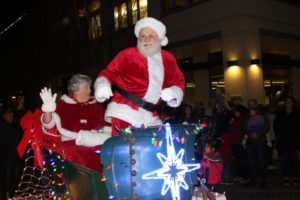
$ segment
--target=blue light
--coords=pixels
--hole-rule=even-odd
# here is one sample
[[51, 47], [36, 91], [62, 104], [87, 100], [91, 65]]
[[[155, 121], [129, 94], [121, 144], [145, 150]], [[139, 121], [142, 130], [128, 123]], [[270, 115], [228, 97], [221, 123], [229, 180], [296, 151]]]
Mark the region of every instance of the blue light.
[[172, 199], [175, 200], [180, 200], [180, 187], [188, 191], [189, 187], [185, 180], [185, 174], [200, 168], [200, 164], [187, 164], [183, 163], [183, 157], [185, 152], [184, 149], [180, 149], [177, 154], [176, 154], [171, 131], [170, 125], [168, 123], [164, 125], [166, 130], [167, 152], [167, 157], [161, 153], [157, 153], [156, 155], [162, 165], [162, 168], [148, 173], [143, 175], [142, 178], [144, 180], [159, 179], [163, 179], [164, 183], [161, 189], [161, 195], [164, 196], [171, 189]]

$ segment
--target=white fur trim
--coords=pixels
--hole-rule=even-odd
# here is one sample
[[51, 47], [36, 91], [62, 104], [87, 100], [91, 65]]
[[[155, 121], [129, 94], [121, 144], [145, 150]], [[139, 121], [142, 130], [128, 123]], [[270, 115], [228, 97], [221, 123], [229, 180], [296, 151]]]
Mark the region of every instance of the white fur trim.
[[[43, 122], [42, 117], [43, 119], [44, 114], [44, 112], [41, 117], [42, 131], [45, 133], [43, 134], [49, 135], [53, 137], [61, 137], [61, 135], [54, 134], [47, 131], [47, 129], [51, 129], [55, 127], [55, 121], [53, 117], [52, 116], [50, 123], [47, 124]], [[51, 113], [52, 115], [53, 116], [53, 113]]]
[[66, 103], [71, 104], [76, 104], [77, 102], [72, 98], [67, 95], [63, 94], [65, 95], [62, 95], [61, 100], [62, 100]]
[[162, 46], [166, 46], [168, 43], [168, 39], [165, 35], [162, 40], [161, 38], [161, 44]]
[[107, 139], [111, 137], [112, 131], [111, 127], [106, 126], [104, 129], [104, 127], [98, 131], [79, 131], [78, 135], [75, 142], [77, 146], [78, 145], [84, 146], [91, 147], [99, 145], [102, 145]]
[[164, 67], [163, 65], [161, 53], [157, 53], [151, 57], [147, 57], [148, 66], [149, 82], [148, 88], [146, 93], [143, 99], [154, 104], [156, 104], [158, 101], [160, 97], [160, 93], [162, 88], [164, 77]]
[[181, 90], [182, 89], [176, 86], [170, 86], [172, 87], [168, 87], [172, 90], [174, 96], [174, 100], [168, 101], [167, 104], [171, 107], [178, 107], [181, 103], [183, 99], [183, 91]]
[[[68, 104], [76, 104], [79, 102], [77, 102], [72, 98], [67, 95], [63, 94], [65, 95], [62, 95], [61, 100]], [[90, 99], [92, 100], [88, 102], [88, 104], [92, 104], [96, 103], [96, 100], [94, 99]]]
[[133, 109], [129, 106], [125, 104], [118, 104], [114, 102], [111, 102], [107, 107], [105, 115], [105, 119], [107, 122], [111, 122], [111, 117], [117, 118], [127, 122], [136, 127], [141, 127], [142, 125], [151, 126], [159, 125], [162, 123], [158, 116], [153, 116], [152, 113], [142, 108], [139, 108], [139, 110], [135, 110]]
[[50, 103], [43, 103], [41, 107], [41, 110], [44, 112], [54, 112], [56, 109], [56, 103], [55, 102], [53, 103], [48, 102]]

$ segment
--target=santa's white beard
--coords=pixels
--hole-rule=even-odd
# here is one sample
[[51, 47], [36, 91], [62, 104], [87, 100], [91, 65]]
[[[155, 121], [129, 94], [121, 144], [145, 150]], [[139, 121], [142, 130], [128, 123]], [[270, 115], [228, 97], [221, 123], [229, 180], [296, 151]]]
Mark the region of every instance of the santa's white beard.
[[137, 47], [141, 54], [145, 56], [149, 56], [150, 57], [157, 53], [161, 51], [161, 47], [160, 42], [158, 42], [154, 44], [151, 45], [153, 46], [149, 49], [146, 49], [142, 44], [138, 38], [137, 45]]

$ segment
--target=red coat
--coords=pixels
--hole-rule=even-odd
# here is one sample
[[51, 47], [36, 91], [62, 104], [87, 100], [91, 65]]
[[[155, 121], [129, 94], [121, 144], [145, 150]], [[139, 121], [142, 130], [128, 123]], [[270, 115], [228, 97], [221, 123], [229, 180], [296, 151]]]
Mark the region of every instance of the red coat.
[[[94, 98], [85, 103], [81, 103], [77, 102], [73, 99], [69, 98], [66, 98], [66, 100], [62, 100], [58, 103], [56, 112], [60, 117], [62, 125], [63, 128], [76, 132], [80, 131], [81, 130], [97, 130], [103, 126], [105, 125], [104, 116], [105, 109], [104, 108], [101, 104], [95, 102]], [[67, 101], [70, 100], [69, 102]]]
[[[206, 169], [208, 168], [208, 172], [207, 177], [205, 177], [207, 180], [207, 184], [212, 185], [218, 184], [221, 182], [223, 165], [222, 157], [221, 159], [219, 152], [218, 154], [217, 152], [210, 156], [205, 156], [203, 160], [202, 159], [200, 163], [201, 165], [199, 171], [202, 176], [204, 175]], [[203, 176], [202, 178], [204, 178]]]
[[[128, 48], [120, 52], [103, 71], [99, 74], [98, 78], [106, 78], [111, 85], [115, 84], [120, 88], [148, 101], [154, 104], [158, 103], [160, 96], [161, 90], [168, 87], [176, 87], [176, 91], [181, 90], [181, 101], [185, 87], [185, 82], [184, 77], [177, 64], [175, 57], [167, 51], [163, 50], [151, 58], [143, 56], [136, 47], [132, 48]], [[121, 119], [131, 124], [133, 124], [141, 118], [149, 119], [150, 125], [156, 125], [150, 123], [156, 121], [149, 116], [132, 119], [138, 115], [133, 114], [139, 107], [121, 95], [117, 92], [115, 92], [111, 102], [108, 106], [105, 116], [106, 121], [110, 122], [110, 117]], [[155, 112], [151, 115], [156, 116]]]
[[[75, 132], [79, 132], [81, 130], [98, 130], [105, 125], [104, 118], [104, 113], [105, 111], [104, 107], [93, 99], [85, 103], [81, 103], [77, 102], [72, 98], [68, 96], [64, 95], [59, 103], [58, 103], [56, 111], [61, 121], [61, 125], [64, 129]], [[79, 146], [75, 144], [75, 140], [66, 140], [62, 139], [60, 145], [63, 151], [59, 151], [64, 155], [65, 160], [71, 161], [102, 173], [102, 167], [100, 164], [100, 157], [94, 152], [102, 147], [100, 145], [92, 147]], [[56, 126], [50, 129], [45, 129], [49, 132], [56, 134], [63, 134], [58, 132]]]

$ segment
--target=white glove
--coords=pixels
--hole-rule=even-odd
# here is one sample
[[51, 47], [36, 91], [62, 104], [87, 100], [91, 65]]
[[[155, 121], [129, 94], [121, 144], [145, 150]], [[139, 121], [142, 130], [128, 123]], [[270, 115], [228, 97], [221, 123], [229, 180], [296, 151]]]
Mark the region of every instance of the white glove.
[[41, 100], [42, 98], [43, 103], [41, 108], [43, 112], [54, 112], [56, 109], [56, 101], [55, 103], [57, 95], [56, 93], [52, 95], [51, 89], [46, 87], [45, 88], [41, 90], [40, 94]]
[[79, 131], [78, 135], [75, 142], [76, 144], [77, 145], [91, 147], [99, 145], [102, 145], [107, 139], [111, 137], [111, 128], [109, 128], [109, 131], [107, 129], [105, 130], [109, 132], [103, 132], [104, 130], [105, 129], [101, 129], [98, 133], [98, 131], [89, 131], [83, 130]]
[[95, 92], [95, 97], [97, 101], [101, 103], [105, 101], [111, 97], [112, 95], [113, 97], [113, 94], [110, 86], [107, 86], [104, 85], [96, 87]]
[[168, 102], [174, 99], [175, 97], [173, 92], [171, 88], [166, 88], [161, 91], [161, 95], [160, 96], [162, 100]]

